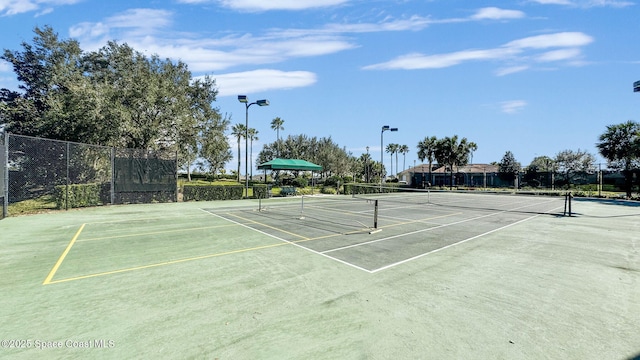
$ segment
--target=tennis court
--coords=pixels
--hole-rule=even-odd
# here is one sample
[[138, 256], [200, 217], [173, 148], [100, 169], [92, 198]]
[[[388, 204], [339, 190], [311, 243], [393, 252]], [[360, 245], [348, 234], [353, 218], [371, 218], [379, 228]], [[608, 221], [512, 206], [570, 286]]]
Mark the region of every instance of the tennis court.
[[556, 196], [551, 197], [488, 193], [480, 193], [409, 191], [405, 193], [366, 194], [350, 197], [318, 196], [304, 196], [294, 199], [280, 198], [260, 200], [253, 207], [230, 209], [206, 209], [211, 213], [228, 221], [254, 230], [285, 242], [297, 245], [315, 253], [368, 272], [377, 272], [486, 235], [539, 216], [564, 216], [564, 198]]
[[640, 237], [640, 208], [633, 202], [574, 199], [574, 217], [564, 216], [564, 198], [558, 197], [433, 192], [429, 194], [370, 194], [217, 202], [108, 206], [3, 219], [0, 223], [1, 252], [0, 275], [1, 357], [20, 359], [216, 358], [221, 359], [404, 359], [408, 358], [589, 359], [631, 359], [640, 354]]

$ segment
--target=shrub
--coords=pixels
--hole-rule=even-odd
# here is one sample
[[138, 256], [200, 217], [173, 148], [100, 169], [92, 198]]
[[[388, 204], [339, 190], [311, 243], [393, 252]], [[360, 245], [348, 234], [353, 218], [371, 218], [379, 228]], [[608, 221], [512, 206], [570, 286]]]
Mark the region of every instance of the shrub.
[[253, 185], [253, 194], [254, 198], [259, 198], [263, 199], [268, 197], [268, 186], [266, 185], [259, 185], [255, 184], [257, 185]]
[[101, 196], [101, 188], [103, 187], [98, 184], [74, 184], [69, 186], [63, 185], [56, 186], [54, 192], [54, 197], [57, 209], [62, 209], [84, 207], [102, 205]]
[[322, 187], [321, 192], [323, 194], [330, 194], [334, 195], [337, 194], [336, 188], [327, 186], [323, 186], [325, 187]]
[[223, 185], [193, 185], [185, 184], [183, 191], [183, 201], [201, 201], [224, 200], [233, 200], [242, 199], [244, 191], [244, 186], [235, 186], [231, 185], [227, 186]]
[[291, 181], [291, 184], [296, 187], [303, 188], [307, 187], [308, 183], [308, 180], [305, 178], [301, 177], [297, 177]]
[[344, 183], [344, 181], [342, 181], [341, 177], [337, 176], [332, 176], [324, 180], [324, 185], [327, 186], [337, 187], [339, 184], [340, 183]]

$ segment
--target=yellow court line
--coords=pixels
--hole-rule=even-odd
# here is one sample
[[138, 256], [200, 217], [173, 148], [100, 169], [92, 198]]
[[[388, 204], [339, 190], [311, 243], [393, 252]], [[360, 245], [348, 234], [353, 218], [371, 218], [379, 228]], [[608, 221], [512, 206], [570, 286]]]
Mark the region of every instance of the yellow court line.
[[[53, 281], [51, 280], [66, 256], [78, 238], [83, 229], [86, 224], [83, 224], [75, 235], [58, 261], [45, 280], [43, 285], [60, 283], [114, 274], [163, 266], [204, 259], [258, 250], [287, 245], [291, 245], [300, 243], [340, 236], [345, 234], [340, 233], [310, 238], [305, 237], [294, 233], [245, 218], [241, 216], [230, 213], [226, 214], [245, 221], [262, 226], [300, 238], [300, 240], [282, 242], [255, 247], [205, 255], [146, 265], [86, 275]], [[424, 221], [456, 215], [460, 213], [451, 214], [417, 220], [408, 221], [403, 223], [397, 223], [384, 226], [384, 228], [405, 224]], [[354, 231], [346, 234], [357, 233], [361, 231]], [[238, 225], [220, 225], [223, 226], [240, 226]]]
[[[98, 273], [51, 281], [53, 274], [52, 274], [45, 280], [45, 284], [54, 284], [90, 278], [114, 274], [163, 266], [204, 259], [253, 251], [287, 245], [292, 245], [298, 243], [314, 240], [323, 239], [328, 237], [339, 236], [343, 234], [336, 234], [328, 236], [324, 236], [312, 239], [303, 237], [301, 240], [285, 242], [280, 242], [256, 247], [234, 250], [230, 251], [199, 256], [152, 264]], [[239, 216], [235, 216], [241, 219], [246, 220], [261, 225], [267, 226], [267, 225], [245, 219]], [[72, 241], [73, 243], [82, 229], [81, 228]], [[68, 251], [65, 251], [65, 253], [59, 262], [62, 260]], [[56, 270], [59, 265], [60, 264], [56, 264]], [[238, 223], [234, 226], [240, 226]], [[67, 250], [69, 250], [71, 246], [69, 246]], [[53, 269], [51, 273], [55, 273]], [[280, 229], [272, 228], [276, 230]], [[297, 234], [289, 233], [293, 235]]]
[[182, 232], [202, 230], [217, 228], [223, 227], [234, 226], [231, 224], [223, 224], [225, 225], [220, 225], [205, 227], [194, 228], [180, 229], [176, 229], [160, 231], [144, 233], [138, 233], [132, 234], [111, 236], [105, 237], [94, 238], [90, 238], [79, 240], [79, 242], [95, 241], [102, 240], [115, 239], [141, 236], [162, 234], [176, 232]]
[[186, 258], [170, 261], [129, 268], [115, 270], [106, 272], [98, 273], [53, 281], [48, 282], [48, 284], [53, 284], [66, 282], [101, 276], [109, 275], [126, 272], [151, 268], [198, 260], [222, 256], [263, 249], [286, 245], [290, 244], [282, 242], [283, 243], [276, 243], [257, 247], [240, 249], [221, 253], [217, 253], [199, 256], [198, 257]]
[[60, 257], [42, 284], [45, 285], [52, 283], [51, 280], [64, 260], [67, 255], [78, 238], [83, 230], [86, 224], [82, 224], [81, 226], [72, 239], [65, 250]]

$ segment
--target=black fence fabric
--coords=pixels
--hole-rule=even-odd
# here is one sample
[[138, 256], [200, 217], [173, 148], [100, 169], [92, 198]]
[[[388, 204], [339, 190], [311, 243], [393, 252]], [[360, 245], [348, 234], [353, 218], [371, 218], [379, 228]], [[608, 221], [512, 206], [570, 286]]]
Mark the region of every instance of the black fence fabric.
[[[78, 186], [89, 185], [93, 189], [99, 189], [97, 205], [110, 204], [177, 201], [177, 157], [175, 152], [168, 152], [121, 149], [9, 134], [5, 134], [0, 149], [0, 197], [10, 210], [4, 209], [4, 215], [23, 212], [18, 204], [28, 202], [29, 211], [65, 208], [72, 204], [70, 197], [79, 193]], [[91, 206], [97, 204], [92, 200]]]
[[7, 208], [6, 185], [8, 173], [7, 172], [7, 164], [5, 138], [8, 135], [0, 131], [0, 220], [7, 216]]
[[115, 203], [146, 203], [155, 201], [162, 202], [177, 201], [177, 171], [176, 154], [171, 159], [171, 154], [164, 152], [146, 151], [134, 149], [117, 149], [114, 161], [114, 185]]

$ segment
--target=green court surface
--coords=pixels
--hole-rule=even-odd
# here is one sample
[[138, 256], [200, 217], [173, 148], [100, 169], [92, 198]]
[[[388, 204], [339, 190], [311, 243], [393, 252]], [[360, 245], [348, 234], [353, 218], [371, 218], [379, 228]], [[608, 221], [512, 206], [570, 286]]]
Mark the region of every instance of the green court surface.
[[632, 359], [640, 354], [640, 203], [573, 199], [574, 216], [562, 216], [564, 203], [557, 197], [513, 197], [504, 205], [473, 197], [459, 197], [445, 205], [417, 200], [412, 203], [381, 201], [376, 218], [373, 202], [341, 195], [320, 197], [114, 206], [9, 218], [0, 221], [1, 260], [0, 265], [0, 359], [123, 359], [127, 358], [248, 359]]

